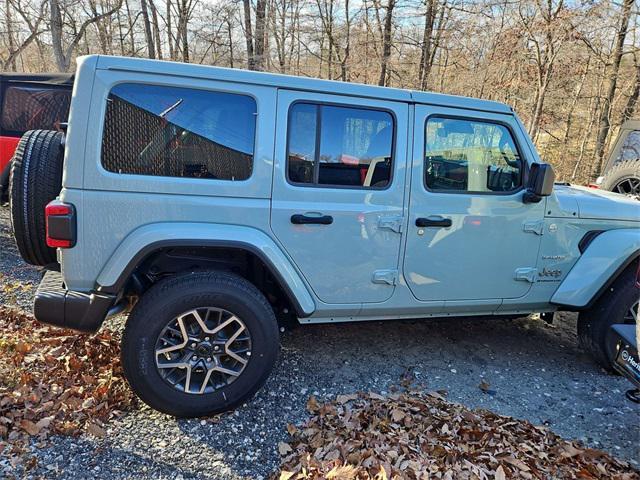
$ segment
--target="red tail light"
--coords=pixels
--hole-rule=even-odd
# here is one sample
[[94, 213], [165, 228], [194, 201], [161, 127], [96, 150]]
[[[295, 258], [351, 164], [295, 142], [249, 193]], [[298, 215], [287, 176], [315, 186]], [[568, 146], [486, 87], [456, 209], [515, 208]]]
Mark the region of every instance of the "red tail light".
[[76, 241], [76, 228], [75, 209], [73, 205], [64, 203], [56, 199], [51, 202], [45, 207], [46, 229], [46, 242], [49, 247], [56, 248], [70, 248], [74, 246]]

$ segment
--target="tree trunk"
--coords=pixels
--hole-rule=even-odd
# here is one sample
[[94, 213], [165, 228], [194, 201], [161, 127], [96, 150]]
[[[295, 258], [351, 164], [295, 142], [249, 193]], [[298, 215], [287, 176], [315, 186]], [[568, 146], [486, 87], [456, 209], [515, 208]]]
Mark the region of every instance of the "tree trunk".
[[62, 18], [59, 5], [58, 0], [49, 0], [51, 21], [50, 26], [51, 31], [52, 47], [57, 68], [61, 72], [65, 72], [68, 68], [68, 64], [63, 51], [62, 38]]
[[254, 42], [255, 42], [254, 54], [255, 58], [255, 69], [261, 71], [265, 69], [265, 31], [266, 33], [265, 24], [267, 0], [257, 0], [256, 7], [255, 34]]
[[605, 146], [611, 125], [611, 106], [615, 96], [620, 65], [625, 41], [628, 30], [628, 26], [631, 14], [631, 10], [634, 0], [624, 0], [621, 14], [619, 27], [617, 31], [616, 41], [613, 52], [613, 56], [608, 78], [607, 93], [602, 106], [598, 123], [598, 132], [596, 142], [596, 160], [594, 169], [592, 172], [593, 179], [599, 175], [601, 170], [605, 152]]
[[567, 146], [569, 137], [573, 121], [573, 116], [581, 95], [588, 75], [590, 63], [590, 57], [589, 57], [586, 64], [583, 72], [581, 76], [571, 103], [568, 111], [563, 142]]
[[384, 26], [383, 37], [383, 47], [380, 76], [378, 81], [378, 85], [385, 86], [387, 82], [387, 73], [388, 63], [391, 52], [391, 48], [392, 40], [391, 36], [393, 12], [395, 5], [395, 0], [388, 0], [387, 9]]
[[433, 28], [435, 17], [435, 12], [433, 11], [434, 3], [438, 0], [427, 0], [427, 8], [425, 14], [425, 22], [422, 45], [418, 79], [420, 83], [420, 87], [423, 91], [426, 89], [431, 66], [429, 60], [431, 57], [431, 44], [433, 32]]
[[176, 52], [177, 46], [174, 46], [172, 29], [172, 25], [171, 0], [166, 0], [166, 14], [167, 36], [168, 42], [169, 56], [170, 60], [176, 60]]
[[190, 14], [188, 0], [182, 0], [180, 5], [179, 20], [178, 39], [181, 39], [182, 60], [186, 63], [190, 62], [188, 39], [188, 25]]
[[155, 41], [155, 48], [158, 59], [162, 60], [163, 58], [162, 48], [157, 10], [153, 1], [154, 0], [148, 0], [152, 15], [153, 21], [153, 29]]
[[351, 28], [351, 20], [349, 14], [349, 0], [345, 0], [346, 31], [346, 37], [345, 44], [344, 55], [341, 62], [341, 81], [348, 81], [348, 74], [347, 67], [349, 59], [350, 54]]
[[244, 15], [245, 31], [245, 35], [247, 54], [247, 66], [249, 70], [255, 70], [255, 59], [253, 45], [253, 38], [251, 18], [251, 7], [250, 0], [243, 0]]
[[145, 37], [147, 44], [147, 51], [149, 59], [153, 59], [156, 57], [155, 53], [155, 49], [154, 42], [151, 25], [147, 2], [146, 0], [141, 0], [141, 9], [143, 18], [145, 33]]
[[15, 47], [13, 29], [13, 22], [11, 12], [14, 7], [10, 4], [10, 0], [6, 0], [6, 18], [5, 16], [6, 26], [8, 51], [10, 58], [8, 62], [6, 62], [6, 67], [15, 72], [16, 68], [15, 56], [12, 55], [16, 48]]

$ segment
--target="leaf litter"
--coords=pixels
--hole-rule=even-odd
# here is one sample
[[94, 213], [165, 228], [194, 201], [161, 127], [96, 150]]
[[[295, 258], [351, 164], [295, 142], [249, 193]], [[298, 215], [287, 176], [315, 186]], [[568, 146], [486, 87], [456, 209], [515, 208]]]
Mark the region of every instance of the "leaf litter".
[[601, 451], [584, 447], [575, 442], [566, 441], [546, 428], [480, 409], [472, 410], [445, 399], [446, 391], [430, 392], [415, 388], [383, 395], [372, 392], [338, 396], [334, 401], [321, 402], [312, 395], [306, 405], [311, 417], [305, 425], [298, 427], [289, 424], [287, 429], [291, 438], [287, 449], [282, 442], [278, 448], [282, 457], [280, 471], [272, 477], [281, 480], [312, 479], [374, 480], [401, 479], [604, 479], [638, 480], [640, 475], [630, 464]]
[[44, 446], [52, 433], [75, 436], [85, 432], [97, 437], [105, 437], [104, 422], [133, 406], [134, 398], [127, 385], [122, 372], [119, 353], [120, 333], [106, 329], [94, 335], [82, 334], [69, 330], [45, 326], [39, 323], [30, 315], [16, 308], [0, 306], [0, 425], [0, 456], [6, 457], [14, 468], [21, 467], [27, 470], [35, 467], [35, 457], [27, 456], [29, 441], [35, 441], [37, 446]]
[[[564, 440], [543, 427], [483, 410], [471, 410], [446, 400], [446, 392], [409, 390], [385, 395], [373, 392], [339, 395], [334, 402], [321, 402], [312, 395], [306, 406], [312, 416], [305, 426], [286, 425], [291, 441], [277, 445], [282, 460], [280, 472], [272, 477], [282, 479], [415, 479], [432, 478], [453, 479], [564, 478], [640, 480], [640, 474], [627, 463], [602, 452]], [[27, 455], [29, 442], [34, 440], [36, 447], [44, 446], [52, 434], [78, 435], [84, 432], [97, 437], [105, 436], [104, 422], [131, 408], [135, 401], [123, 377], [119, 356], [120, 332], [104, 329], [96, 335], [85, 335], [69, 330], [43, 326], [21, 310], [0, 305], [0, 424], [0, 453], [14, 466], [29, 470], [36, 467], [36, 457]]]

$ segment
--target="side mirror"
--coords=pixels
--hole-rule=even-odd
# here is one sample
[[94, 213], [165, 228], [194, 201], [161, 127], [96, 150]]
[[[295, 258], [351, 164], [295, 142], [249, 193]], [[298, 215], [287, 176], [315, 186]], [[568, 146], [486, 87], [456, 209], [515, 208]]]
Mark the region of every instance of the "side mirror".
[[547, 164], [533, 163], [530, 168], [527, 189], [523, 198], [524, 203], [537, 203], [541, 201], [543, 197], [551, 195], [553, 189], [555, 178], [555, 173], [551, 165]]

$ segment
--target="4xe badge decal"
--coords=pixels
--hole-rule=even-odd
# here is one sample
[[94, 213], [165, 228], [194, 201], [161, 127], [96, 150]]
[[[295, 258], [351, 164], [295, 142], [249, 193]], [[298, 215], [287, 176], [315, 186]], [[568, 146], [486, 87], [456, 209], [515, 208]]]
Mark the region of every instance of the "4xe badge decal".
[[547, 269], [546, 267], [541, 271], [537, 274], [541, 277], [550, 277], [557, 278], [561, 276], [562, 275], [562, 271], [558, 269]]

